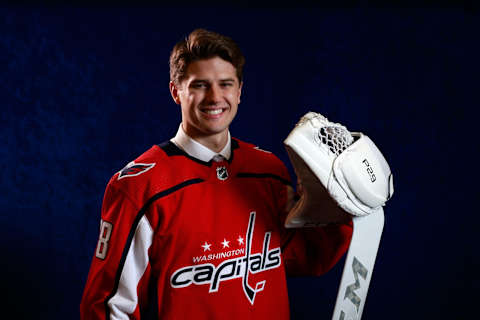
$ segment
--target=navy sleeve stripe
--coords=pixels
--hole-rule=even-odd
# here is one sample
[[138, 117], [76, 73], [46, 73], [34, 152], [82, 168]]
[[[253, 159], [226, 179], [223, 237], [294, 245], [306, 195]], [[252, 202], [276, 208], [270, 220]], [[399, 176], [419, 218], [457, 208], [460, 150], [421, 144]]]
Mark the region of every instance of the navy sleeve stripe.
[[278, 180], [282, 182], [283, 184], [292, 186], [292, 182], [280, 176], [274, 174], [268, 173], [253, 173], [245, 172], [241, 172], [237, 174], [237, 177], [242, 178], [270, 178]]

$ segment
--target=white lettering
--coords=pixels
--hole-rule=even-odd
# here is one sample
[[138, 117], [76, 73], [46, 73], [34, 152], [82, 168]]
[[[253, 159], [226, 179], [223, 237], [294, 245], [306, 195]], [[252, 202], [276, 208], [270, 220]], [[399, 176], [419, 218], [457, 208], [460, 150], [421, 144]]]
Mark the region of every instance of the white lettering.
[[193, 263], [197, 263], [206, 261], [210, 261], [220, 259], [227, 258], [229, 257], [242, 255], [245, 253], [245, 249], [241, 247], [241, 249], [232, 250], [215, 254], [213, 254], [198, 256], [192, 258], [193, 262]]

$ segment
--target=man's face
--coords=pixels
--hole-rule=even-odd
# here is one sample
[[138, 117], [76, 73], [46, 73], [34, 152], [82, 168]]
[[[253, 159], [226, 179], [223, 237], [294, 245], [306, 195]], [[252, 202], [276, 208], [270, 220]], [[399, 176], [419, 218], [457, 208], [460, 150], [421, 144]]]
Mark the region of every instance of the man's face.
[[218, 57], [209, 58], [209, 59], [194, 61], [188, 67], [184, 78], [178, 87], [170, 82], [170, 88], [172, 96], [176, 103], [181, 105], [183, 128], [187, 134], [193, 138], [202, 139], [207, 139], [211, 137], [225, 138], [229, 126], [236, 114], [240, 101], [241, 89], [242, 85], [239, 81], [236, 75], [236, 69], [232, 64]]

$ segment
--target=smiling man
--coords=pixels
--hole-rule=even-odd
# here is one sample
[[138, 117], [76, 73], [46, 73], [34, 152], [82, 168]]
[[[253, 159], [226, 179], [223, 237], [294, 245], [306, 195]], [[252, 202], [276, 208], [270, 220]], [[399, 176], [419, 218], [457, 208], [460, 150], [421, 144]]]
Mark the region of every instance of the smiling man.
[[81, 304], [81, 319], [289, 319], [289, 312], [286, 275], [319, 275], [330, 269], [346, 251], [351, 237], [351, 224], [344, 224], [297, 230], [284, 229], [285, 218], [293, 204], [294, 194], [287, 168], [276, 156], [253, 145], [231, 137], [229, 127], [237, 112], [242, 90], [243, 55], [233, 40], [218, 33], [197, 29], [173, 48], [170, 59], [170, 92], [175, 103], [181, 106], [182, 121], [174, 138], [151, 148], [112, 177], [107, 187], [102, 208], [99, 237]]

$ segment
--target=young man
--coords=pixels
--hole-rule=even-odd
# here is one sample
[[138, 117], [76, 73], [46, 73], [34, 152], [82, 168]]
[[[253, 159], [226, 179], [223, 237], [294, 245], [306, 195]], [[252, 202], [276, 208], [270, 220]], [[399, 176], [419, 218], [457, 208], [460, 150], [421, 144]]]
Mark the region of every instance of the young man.
[[154, 146], [112, 177], [106, 189], [102, 211], [100, 234], [81, 304], [81, 319], [244, 319], [289, 319], [286, 275], [319, 275], [330, 269], [346, 251], [351, 237], [351, 225], [335, 225], [319, 228], [288, 230], [284, 228], [284, 221], [293, 200], [293, 190], [287, 170], [281, 161], [272, 154], [230, 136], [229, 126], [236, 114], [242, 91], [242, 70], [244, 59], [237, 45], [229, 38], [213, 32], [198, 29], [175, 46], [170, 57], [170, 89], [173, 100], [181, 107], [182, 121], [175, 137], [165, 143]]

